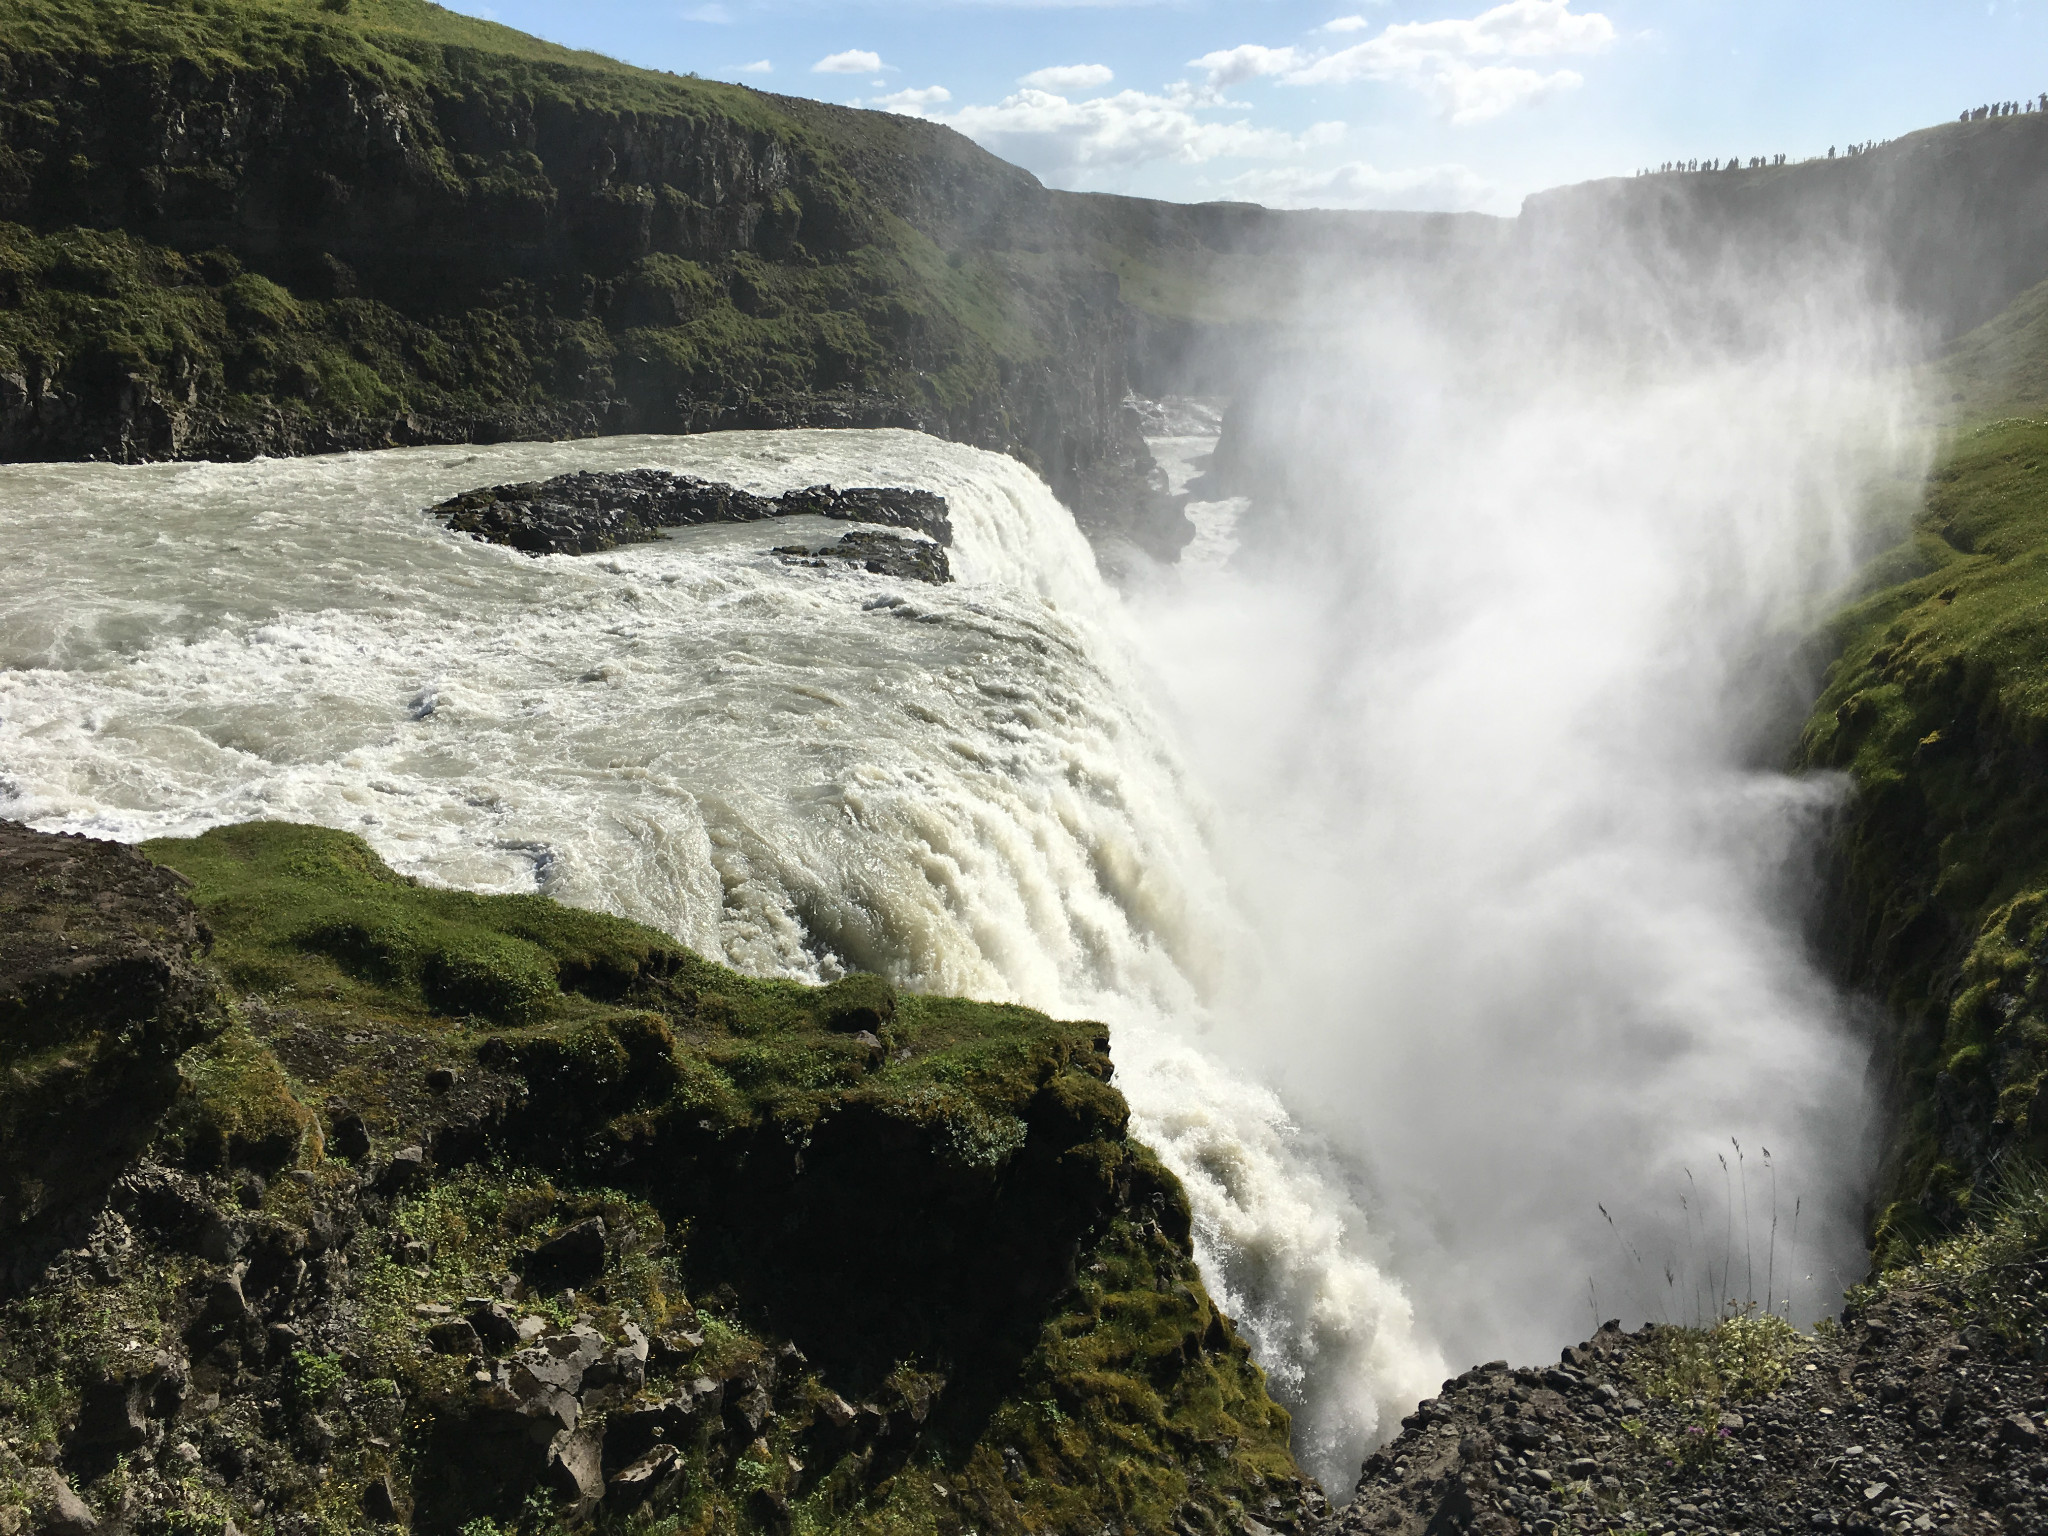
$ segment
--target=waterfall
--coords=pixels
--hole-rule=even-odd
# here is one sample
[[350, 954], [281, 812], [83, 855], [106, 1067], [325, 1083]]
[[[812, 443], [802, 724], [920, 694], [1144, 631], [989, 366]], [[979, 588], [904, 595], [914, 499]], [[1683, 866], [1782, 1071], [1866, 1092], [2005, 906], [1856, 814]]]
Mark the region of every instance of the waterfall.
[[[405, 450], [246, 464], [24, 466], [0, 472], [0, 812], [45, 828], [137, 841], [255, 817], [312, 821], [359, 833], [405, 874], [483, 892], [536, 891], [645, 922], [749, 973], [817, 981], [865, 968], [910, 988], [996, 999], [1107, 1021], [1136, 1126], [1188, 1183], [1204, 1271], [1297, 1416], [1297, 1451], [1336, 1494], [1348, 1492], [1362, 1450], [1444, 1374], [1340, 1166], [1271, 1091], [1204, 1049], [1224, 1006], [1242, 1006], [1253, 930], [1217, 867], [1213, 809], [1162, 724], [1139, 635], [1063, 506], [1015, 461], [903, 431], [799, 431]], [[534, 558], [448, 534], [419, 510], [458, 490], [578, 470], [643, 466], [693, 473], [769, 494], [813, 483], [913, 485], [949, 498], [958, 582], [942, 587], [784, 565], [769, 546], [844, 531], [819, 519], [702, 527], [598, 556]]]

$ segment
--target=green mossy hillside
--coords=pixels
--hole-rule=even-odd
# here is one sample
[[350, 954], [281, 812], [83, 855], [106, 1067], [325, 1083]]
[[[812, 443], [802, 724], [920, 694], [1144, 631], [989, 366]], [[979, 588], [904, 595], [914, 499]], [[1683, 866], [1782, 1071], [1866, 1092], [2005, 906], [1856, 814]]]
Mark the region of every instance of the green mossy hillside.
[[[1102, 1029], [1004, 1005], [905, 995], [867, 974], [816, 987], [741, 977], [648, 928], [534, 897], [478, 897], [401, 878], [352, 835], [258, 822], [145, 846], [204, 920], [229, 1023], [178, 1060], [182, 1087], [90, 1234], [0, 1306], [0, 1504], [32, 1498], [31, 1466], [54, 1464], [103, 1513], [122, 1507], [151, 1535], [235, 1526], [267, 1536], [370, 1528], [391, 1509], [421, 1532], [546, 1533], [584, 1524], [661, 1533], [920, 1532], [1225, 1533], [1248, 1516], [1290, 1527], [1317, 1507], [1288, 1450], [1289, 1421], [1191, 1262], [1187, 1203], [1172, 1175], [1129, 1136]], [[588, 1340], [598, 1359], [554, 1421], [506, 1405], [535, 1355], [507, 1330], [520, 1317], [558, 1357]]]
[[1931, 388], [1937, 399], [1944, 397], [1957, 419], [1976, 425], [1991, 417], [2048, 416], [2048, 281], [2027, 290], [1997, 316], [1956, 341], [1932, 377]]
[[626, 110], [713, 113], [767, 121], [757, 94], [739, 87], [633, 67], [594, 52], [565, 48], [502, 25], [417, 0], [73, 0], [5, 0], [0, 5], [0, 29], [13, 45], [46, 53], [76, 52], [128, 56], [166, 69], [193, 64], [204, 69], [307, 69], [331, 64], [354, 69], [396, 88], [464, 75], [580, 105]]
[[[431, 1059], [461, 1065], [483, 1048], [492, 1063], [517, 1067], [530, 1082], [528, 1123], [538, 1135], [562, 1124], [614, 1123], [612, 1111], [633, 1110], [619, 1125], [637, 1131], [655, 1115], [688, 1113], [732, 1128], [775, 1121], [805, 1128], [850, 1094], [920, 1121], [971, 1098], [977, 1110], [1022, 1114], [1036, 1102], [1092, 1132], [1123, 1135], [1121, 1099], [1103, 1084], [1107, 1039], [1100, 1025], [1060, 1023], [1016, 1006], [897, 994], [879, 978], [858, 973], [823, 987], [749, 978], [705, 960], [654, 929], [538, 896], [483, 896], [421, 885], [392, 871], [357, 837], [289, 823], [247, 823], [143, 847], [151, 858], [189, 879], [191, 898], [213, 933], [213, 960], [233, 991], [318, 1024], [327, 1019], [406, 1036]], [[375, 1067], [342, 1062], [335, 1078], [377, 1133], [407, 1112], [412, 1087], [381, 1082]], [[973, 1162], [971, 1134], [959, 1132], [962, 1156]]]
[[1960, 431], [1936, 467], [1910, 540], [1883, 557], [1866, 576], [1866, 594], [1833, 623], [1839, 655], [1805, 729], [1799, 756], [1805, 766], [1846, 771], [1854, 788], [1836, 837], [1840, 882], [1831, 936], [1854, 981], [1881, 991], [1896, 1030], [1891, 1048], [1901, 1124], [1878, 1228], [1881, 1259], [1897, 1261], [1919, 1240], [1967, 1215], [1979, 1180], [2013, 1150], [2048, 1150], [2048, 988], [2040, 958], [2048, 941], [2048, 481], [2048, 420], [2006, 419]]

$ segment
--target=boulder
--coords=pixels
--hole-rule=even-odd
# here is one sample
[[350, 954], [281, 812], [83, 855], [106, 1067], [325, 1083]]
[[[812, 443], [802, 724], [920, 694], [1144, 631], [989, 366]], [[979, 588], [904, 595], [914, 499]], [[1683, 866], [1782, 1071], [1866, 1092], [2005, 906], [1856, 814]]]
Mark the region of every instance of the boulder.
[[1998, 1422], [1998, 1436], [2006, 1444], [2027, 1450], [2039, 1447], [2042, 1442], [2042, 1434], [2032, 1417], [2026, 1414], [2016, 1412], [2007, 1415]]
[[246, 1267], [238, 1264], [210, 1283], [197, 1322], [199, 1328], [218, 1336], [243, 1329], [254, 1320], [242, 1285]]
[[187, 1383], [183, 1366], [170, 1355], [160, 1353], [113, 1365], [87, 1385], [72, 1441], [82, 1450], [117, 1453], [142, 1447], [150, 1440], [156, 1421], [175, 1414], [185, 1398]]
[[101, 1526], [98, 1518], [62, 1475], [53, 1469], [37, 1468], [30, 1471], [27, 1478], [31, 1527], [36, 1536], [94, 1536]]
[[545, 1481], [563, 1507], [562, 1516], [571, 1523], [587, 1519], [605, 1495], [601, 1448], [598, 1436], [588, 1431], [564, 1431], [555, 1438], [549, 1449]]
[[621, 1513], [626, 1513], [648, 1502], [674, 1474], [680, 1463], [680, 1453], [673, 1445], [661, 1445], [615, 1473], [607, 1483], [608, 1502]]
[[543, 1335], [539, 1345], [556, 1360], [571, 1364], [578, 1372], [587, 1372], [606, 1353], [607, 1345], [602, 1335], [589, 1325], [578, 1323], [568, 1330]]
[[369, 1155], [372, 1144], [367, 1125], [360, 1113], [344, 1103], [338, 1103], [329, 1107], [329, 1129], [326, 1142], [329, 1153], [358, 1163]]
[[483, 1353], [479, 1332], [467, 1318], [455, 1318], [437, 1324], [428, 1330], [427, 1338], [430, 1346], [436, 1353], [465, 1356]]
[[113, 1185], [128, 1169], [179, 1092], [178, 1056], [219, 1031], [225, 1021], [216, 985], [203, 960], [212, 938], [185, 893], [182, 878], [152, 863], [136, 849], [108, 841], [40, 833], [0, 819], [0, 1056], [0, 1232], [0, 1287], [30, 1284], [56, 1250], [81, 1242]]
[[742, 1393], [725, 1404], [725, 1417], [737, 1435], [742, 1431], [749, 1437], [758, 1435], [772, 1410], [772, 1401], [768, 1392], [762, 1386], [749, 1384]]
[[419, 1182], [426, 1170], [425, 1150], [416, 1144], [399, 1149], [393, 1153], [378, 1182], [380, 1189], [392, 1193], [403, 1192]]
[[571, 1286], [592, 1283], [603, 1275], [606, 1255], [606, 1229], [602, 1217], [593, 1216], [571, 1224], [527, 1254], [526, 1275], [529, 1281], [550, 1287], [558, 1285]]
[[844, 1430], [851, 1426], [856, 1416], [855, 1408], [837, 1393], [828, 1394], [820, 1406], [819, 1412], [835, 1429]]
[[501, 1302], [482, 1302], [472, 1307], [467, 1315], [468, 1322], [483, 1345], [493, 1352], [510, 1349], [524, 1342], [516, 1320], [508, 1308]]
[[650, 1403], [642, 1403], [611, 1415], [605, 1427], [603, 1458], [606, 1467], [612, 1474], [646, 1457], [663, 1445], [681, 1445], [688, 1439], [699, 1420], [697, 1404], [687, 1396]]
[[[584, 1387], [586, 1393], [601, 1393], [606, 1400], [623, 1400], [637, 1393], [645, 1381], [649, 1342], [638, 1328], [628, 1322], [626, 1326], [627, 1343], [605, 1353], [585, 1370]], [[594, 1399], [590, 1406], [598, 1406]]]

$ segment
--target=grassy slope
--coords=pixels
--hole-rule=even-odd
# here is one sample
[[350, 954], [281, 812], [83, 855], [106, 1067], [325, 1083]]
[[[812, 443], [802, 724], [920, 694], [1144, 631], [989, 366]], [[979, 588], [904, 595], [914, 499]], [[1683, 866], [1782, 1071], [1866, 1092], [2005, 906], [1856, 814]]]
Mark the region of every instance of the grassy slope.
[[459, 14], [421, 0], [351, 0], [339, 5], [312, 0], [0, 0], [0, 37], [22, 50], [122, 56], [212, 70], [261, 69], [302, 70], [318, 62], [332, 63], [400, 88], [461, 82], [495, 85], [602, 110], [727, 116], [761, 129], [789, 126], [758, 93], [736, 86], [633, 67], [596, 53], [565, 48], [498, 24]]
[[[823, 989], [743, 978], [638, 925], [528, 897], [482, 897], [415, 886], [345, 833], [263, 822], [147, 845], [150, 856], [182, 874], [215, 938], [213, 961], [234, 1003], [230, 1028], [181, 1062], [187, 1092], [164, 1122], [152, 1155], [255, 1207], [237, 1219], [292, 1243], [356, 1177], [325, 1145], [345, 1105], [360, 1111], [373, 1137], [366, 1168], [450, 1125], [483, 1124], [351, 1241], [344, 1296], [313, 1315], [322, 1349], [246, 1369], [218, 1416], [190, 1427], [210, 1462], [258, 1467], [271, 1519], [325, 1532], [365, 1527], [357, 1493], [387, 1471], [421, 1529], [544, 1532], [558, 1525], [546, 1500], [483, 1509], [451, 1495], [434, 1436], [460, 1417], [468, 1365], [424, 1349], [418, 1309], [494, 1294], [527, 1245], [590, 1213], [625, 1237], [602, 1285], [523, 1303], [563, 1322], [582, 1311], [614, 1338], [628, 1320], [667, 1343], [650, 1372], [649, 1400], [698, 1375], [742, 1376], [794, 1333], [813, 1359], [756, 1445], [737, 1457], [719, 1432], [689, 1442], [675, 1495], [632, 1521], [648, 1531], [982, 1531], [1219, 1530], [1295, 1487], [1287, 1419], [1192, 1266], [1178, 1185], [1124, 1130], [1099, 1025], [1061, 1023], [1020, 1007], [894, 995], [878, 977], [852, 976]], [[211, 1266], [189, 1253], [137, 1250], [0, 1307], [0, 1427], [23, 1454], [62, 1438], [84, 1384], [132, 1338], [200, 1358]], [[229, 1487], [194, 1471], [183, 1483], [152, 1484], [140, 1522], [150, 1530], [261, 1529], [246, 1474]], [[927, 1419], [868, 1448], [838, 1440], [818, 1413], [835, 1393]], [[129, 1486], [123, 1463], [85, 1489], [108, 1506]], [[337, 1438], [325, 1453], [303, 1448], [315, 1407]], [[271, 1393], [284, 1417], [253, 1418], [236, 1404]], [[0, 1452], [0, 1507], [12, 1462]]]
[[2031, 414], [2048, 402], [2048, 288], [2037, 288], [1955, 346], [1941, 372], [1959, 416], [1909, 538], [1866, 572], [1862, 597], [1835, 619], [1831, 639], [1840, 652], [1802, 736], [1803, 763], [1848, 771], [1856, 787], [1838, 845], [1843, 883], [1838, 938], [1854, 979], [1883, 993], [1898, 1031], [1894, 1064], [1902, 1124], [1886, 1174], [1878, 1233], [1881, 1261], [1898, 1262], [1920, 1241], [1968, 1216], [1988, 1175], [2004, 1158], [2048, 1154], [2048, 843], [2048, 421]]
[[1956, 412], [1962, 418], [1980, 421], [1996, 416], [2048, 414], [2048, 281], [2022, 294], [2002, 314], [1956, 341], [1942, 371]]

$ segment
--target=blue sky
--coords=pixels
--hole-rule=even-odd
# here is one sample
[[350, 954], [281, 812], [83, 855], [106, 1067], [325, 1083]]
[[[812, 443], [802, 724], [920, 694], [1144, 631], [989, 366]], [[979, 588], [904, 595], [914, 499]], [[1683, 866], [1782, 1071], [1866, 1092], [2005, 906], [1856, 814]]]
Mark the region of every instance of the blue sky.
[[1221, 4], [1211, 0], [922, 0], [830, 4], [815, 0], [460, 0], [457, 8], [641, 65], [745, 82], [768, 90], [916, 113], [949, 123], [1054, 185], [1182, 200], [1237, 198], [1279, 205], [1514, 210], [1527, 192], [1676, 159], [1783, 154], [1798, 158], [1952, 119], [1965, 107], [2048, 92], [2048, 0], [1507, 0], [1347, 0]]

